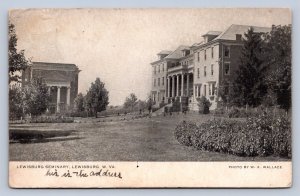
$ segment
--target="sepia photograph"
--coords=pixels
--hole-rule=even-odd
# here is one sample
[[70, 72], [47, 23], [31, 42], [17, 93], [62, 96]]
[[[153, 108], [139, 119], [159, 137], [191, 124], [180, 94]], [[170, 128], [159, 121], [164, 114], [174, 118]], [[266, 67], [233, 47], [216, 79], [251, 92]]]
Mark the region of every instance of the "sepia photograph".
[[[9, 170], [10, 186], [17, 188], [48, 187], [208, 187], [290, 187], [292, 182], [292, 87], [291, 77], [292, 65], [292, 14], [289, 8], [235, 8], [177, 9], [173, 8], [139, 9], [86, 9], [13, 9], [9, 11], [8, 31], [9, 53], [9, 156], [10, 166]], [[92, 182], [95, 175], [110, 179], [104, 183]], [[229, 178], [234, 175], [231, 183], [209, 179], [216, 177]], [[197, 181], [200, 170], [212, 176]], [[64, 185], [61, 177], [70, 177], [73, 181]], [[244, 172], [249, 172], [249, 179], [242, 182]], [[81, 178], [91, 179], [81, 183]], [[162, 179], [176, 179], [168, 181], [163, 183]], [[147, 173], [155, 170], [156, 175]], [[152, 180], [161, 178], [157, 183]], [[184, 167], [189, 171], [180, 171]], [[111, 179], [124, 180], [116, 182]], [[24, 180], [31, 176], [31, 180]]]

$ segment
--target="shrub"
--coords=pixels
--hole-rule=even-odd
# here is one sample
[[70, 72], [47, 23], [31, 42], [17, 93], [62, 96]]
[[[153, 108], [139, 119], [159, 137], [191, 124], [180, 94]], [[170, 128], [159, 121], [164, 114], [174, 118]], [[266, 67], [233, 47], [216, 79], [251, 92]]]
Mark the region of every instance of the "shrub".
[[192, 133], [196, 131], [197, 127], [195, 123], [187, 123], [184, 121], [176, 127], [175, 132], [175, 137], [179, 142], [180, 143], [187, 146], [192, 146], [191, 139], [191, 137]]
[[204, 96], [203, 96], [199, 99], [198, 100], [199, 113], [208, 114], [210, 112], [209, 109], [211, 105], [210, 101]]
[[70, 123], [74, 122], [74, 119], [70, 117], [54, 116], [55, 117], [45, 116], [39, 116], [41, 117], [36, 117], [29, 120], [29, 123]]
[[175, 138], [182, 144], [188, 146], [192, 146], [199, 150], [203, 150], [227, 153], [234, 154], [240, 156], [267, 156], [272, 155], [291, 158], [291, 124], [290, 120], [286, 115], [282, 115], [275, 117], [266, 113], [263, 113], [256, 117], [249, 117], [246, 121], [228, 120], [210, 120], [198, 126], [196, 124], [189, 122], [183, 122], [178, 125], [175, 130]]

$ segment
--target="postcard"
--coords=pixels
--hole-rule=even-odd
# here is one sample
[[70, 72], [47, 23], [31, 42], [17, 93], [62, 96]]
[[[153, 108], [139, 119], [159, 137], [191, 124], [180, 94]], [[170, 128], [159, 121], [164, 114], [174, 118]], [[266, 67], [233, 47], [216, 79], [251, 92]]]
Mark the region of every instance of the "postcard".
[[13, 9], [9, 11], [8, 33], [9, 51], [9, 185], [13, 188], [200, 188], [239, 187], [256, 188], [286, 188], [292, 186], [292, 120], [291, 75], [292, 68], [291, 49], [292, 14], [289, 8], [202, 8], [101, 9], [58, 9]]

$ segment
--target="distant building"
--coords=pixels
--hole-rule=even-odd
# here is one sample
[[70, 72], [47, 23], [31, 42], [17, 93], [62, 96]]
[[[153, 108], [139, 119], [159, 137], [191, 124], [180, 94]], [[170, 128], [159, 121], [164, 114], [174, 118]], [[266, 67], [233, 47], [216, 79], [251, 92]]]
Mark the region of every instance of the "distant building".
[[[243, 44], [242, 39], [244, 35], [251, 26], [239, 25], [232, 25], [223, 32], [215, 31], [210, 31], [203, 35], [203, 41], [192, 45], [193, 46], [180, 46], [174, 51], [163, 51], [158, 54], [159, 60], [151, 63], [153, 70], [152, 79], [153, 81], [151, 94], [153, 99], [157, 105], [162, 102], [167, 103], [174, 102], [176, 98], [182, 105], [182, 107], [187, 107], [191, 110], [198, 110], [197, 99], [204, 95], [212, 104], [211, 109], [217, 108], [220, 97], [218, 90], [221, 86], [225, 94], [229, 92], [230, 88], [229, 87], [233, 81], [234, 75], [239, 65], [239, 60]], [[254, 32], [259, 33], [264, 33], [269, 32], [272, 28], [262, 27], [257, 27], [253, 26]]]
[[49, 89], [49, 93], [51, 96], [50, 105], [48, 109], [50, 113], [58, 113], [63, 112], [70, 108], [74, 104], [72, 104], [74, 100], [78, 93], [78, 75], [80, 71], [76, 65], [74, 64], [51, 63], [41, 62], [33, 62], [22, 74], [22, 86], [28, 84], [32, 79], [36, 78], [40, 78], [44, 80]]

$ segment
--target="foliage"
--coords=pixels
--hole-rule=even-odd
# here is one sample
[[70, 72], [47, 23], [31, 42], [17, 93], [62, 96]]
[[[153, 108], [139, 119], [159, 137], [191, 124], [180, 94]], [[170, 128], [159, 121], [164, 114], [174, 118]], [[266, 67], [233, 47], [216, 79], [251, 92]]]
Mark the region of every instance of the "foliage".
[[210, 112], [209, 109], [211, 105], [210, 101], [204, 96], [203, 96], [199, 99], [198, 100], [199, 113], [208, 114]]
[[151, 95], [149, 95], [147, 100], [146, 101], [147, 108], [150, 113], [152, 110], [152, 108], [155, 103], [152, 99]]
[[74, 108], [76, 112], [83, 112], [85, 108], [84, 107], [84, 97], [82, 93], [79, 93], [74, 100], [74, 107], [76, 108]]
[[133, 110], [133, 109], [136, 105], [137, 104], [137, 100], [138, 100], [136, 95], [133, 93], [132, 93], [127, 97], [126, 98], [126, 99], [124, 103], [124, 108], [127, 109]]
[[222, 96], [222, 89], [220, 89], [220, 95], [227, 105], [243, 106], [248, 105], [255, 107], [261, 104], [268, 107], [278, 105], [285, 110], [289, 110], [291, 107], [291, 33], [291, 25], [285, 26], [274, 26], [273, 24], [272, 29], [269, 33], [263, 34], [254, 33], [252, 28], [245, 34], [244, 45], [242, 49], [242, 54], [240, 58], [241, 64], [235, 78], [228, 96]]
[[263, 62], [262, 52], [263, 42], [262, 37], [260, 33], [255, 33], [252, 27], [243, 35], [246, 37], [243, 41], [243, 46], [240, 59], [240, 65], [236, 75], [235, 81], [233, 83], [233, 90], [231, 95], [230, 100], [232, 100], [234, 104], [238, 106], [242, 106], [249, 105], [255, 107], [261, 104], [261, 99], [266, 94], [267, 88], [266, 84], [263, 81], [265, 68]]
[[139, 110], [143, 110], [142, 111], [146, 109], [147, 109], [147, 102], [146, 101], [138, 100], [134, 108], [135, 111]]
[[274, 116], [264, 113], [256, 117], [249, 118], [245, 121], [227, 120], [210, 120], [198, 126], [191, 122], [183, 122], [178, 125], [175, 130], [175, 138], [182, 144], [188, 146], [192, 146], [199, 150], [203, 150], [228, 153], [240, 156], [267, 156], [272, 155], [291, 158], [291, 120], [285, 115]]
[[22, 92], [21, 88], [17, 86], [13, 86], [13, 87], [9, 89], [9, 119], [19, 119], [24, 116], [23, 109]]
[[14, 81], [18, 82], [20, 78], [16, 73], [21, 71], [26, 69], [25, 68], [28, 66], [29, 62], [25, 57], [24, 52], [24, 50], [18, 51], [17, 48], [17, 37], [14, 24], [10, 23], [9, 24], [9, 49], [8, 53], [9, 59], [9, 82], [10, 84], [13, 80]]
[[74, 122], [74, 119], [69, 117], [55, 116], [40, 116], [38, 117], [33, 118], [28, 122], [33, 123], [70, 123]]
[[273, 25], [270, 33], [266, 35], [265, 53], [265, 57], [264, 61], [268, 70], [265, 81], [270, 89], [270, 92], [273, 92], [276, 96], [276, 101], [278, 105], [287, 110], [291, 107], [291, 59], [292, 54], [291, 47], [291, 25], [287, 26], [275, 26]]
[[49, 93], [48, 92], [48, 88], [42, 79], [38, 78], [39, 79], [33, 79], [30, 84], [27, 85], [23, 87], [22, 91], [22, 95], [23, 109], [25, 113], [26, 114], [30, 114], [34, 116], [36, 116], [44, 113], [47, 109], [49, 103], [50, 97]]
[[108, 96], [108, 92], [105, 87], [105, 85], [104, 83], [100, 81], [100, 78], [96, 78], [95, 82], [91, 84], [91, 86], [87, 92], [86, 96], [85, 97], [85, 107], [87, 111], [88, 112], [93, 113], [97, 119], [97, 113], [102, 111], [106, 110], [107, 105], [109, 104], [108, 100], [109, 100]]

